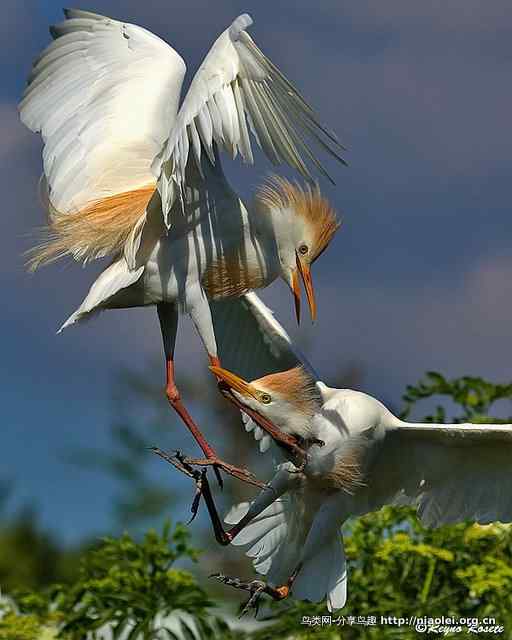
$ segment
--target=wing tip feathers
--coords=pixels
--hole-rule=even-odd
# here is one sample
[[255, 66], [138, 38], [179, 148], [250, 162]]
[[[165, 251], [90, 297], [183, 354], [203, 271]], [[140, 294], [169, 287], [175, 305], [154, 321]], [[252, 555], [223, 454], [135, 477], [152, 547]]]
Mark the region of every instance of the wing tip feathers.
[[229, 29], [229, 34], [232, 40], [238, 40], [239, 36], [243, 31], [253, 24], [253, 19], [249, 14], [245, 13], [237, 17], [232, 23]]

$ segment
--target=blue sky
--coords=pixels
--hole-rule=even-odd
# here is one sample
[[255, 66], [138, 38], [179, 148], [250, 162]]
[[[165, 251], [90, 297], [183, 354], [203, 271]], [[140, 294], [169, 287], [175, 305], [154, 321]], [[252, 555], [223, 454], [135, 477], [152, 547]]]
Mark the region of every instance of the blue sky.
[[[338, 186], [322, 188], [342, 215], [344, 226], [314, 271], [320, 315], [317, 326], [296, 332], [290, 295], [277, 283], [265, 296], [287, 327], [307, 340], [313, 361], [325, 377], [353, 361], [364, 365], [363, 389], [396, 406], [406, 383], [415, 381], [429, 368], [449, 375], [478, 374], [499, 381], [509, 381], [512, 269], [510, 197], [512, 10], [507, 1], [450, 0], [443, 2], [404, 1], [238, 2], [185, 2], [99, 1], [75, 5], [146, 26], [171, 43], [186, 60], [191, 74], [215, 38], [238, 14], [247, 11], [255, 18], [251, 34], [268, 56], [292, 79], [348, 147], [349, 169], [330, 165]], [[47, 25], [60, 19], [60, 3], [9, 0], [0, 29], [5, 56], [0, 63], [0, 177], [4, 202], [1, 233], [3, 312], [0, 320], [3, 339], [1, 381], [4, 412], [0, 477], [14, 478], [18, 501], [33, 500], [39, 504], [43, 523], [68, 541], [109, 526], [111, 497], [116, 488], [102, 476], [80, 471], [62, 461], [62, 452], [83, 444], [108, 447], [107, 428], [112, 415], [111, 394], [113, 379], [121, 364], [140, 369], [160, 354], [160, 337], [153, 309], [106, 313], [86, 325], [56, 336], [55, 329], [78, 306], [98, 270], [61, 263], [30, 276], [24, 272], [22, 253], [32, 245], [33, 229], [43, 222], [35, 191], [40, 170], [40, 140], [19, 124], [15, 109], [33, 58], [49, 41]], [[179, 366], [190, 373], [204, 369], [204, 355], [186, 320], [182, 324], [178, 350]], [[247, 197], [271, 169], [261, 157], [254, 170], [225, 162], [234, 186]], [[169, 414], [169, 448], [176, 420]], [[195, 405], [198, 417], [205, 408]], [[155, 381], [163, 373], [155, 368]]]

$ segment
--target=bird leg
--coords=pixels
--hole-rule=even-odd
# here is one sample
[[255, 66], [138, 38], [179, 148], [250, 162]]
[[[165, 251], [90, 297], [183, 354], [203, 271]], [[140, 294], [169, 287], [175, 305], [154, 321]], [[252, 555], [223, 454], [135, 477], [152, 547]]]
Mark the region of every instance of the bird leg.
[[[223, 488], [223, 481], [219, 470], [223, 470], [228, 474], [247, 483], [252, 475], [248, 470], [223, 462], [208, 442], [192, 418], [181, 399], [175, 380], [174, 356], [175, 340], [177, 331], [178, 315], [175, 307], [167, 303], [158, 303], [157, 310], [161, 329], [166, 360], [166, 383], [165, 392], [169, 403], [185, 424], [205, 455], [209, 465], [213, 467], [219, 486]], [[210, 356], [210, 364], [219, 365], [218, 357]]]
[[182, 401], [175, 382], [174, 371], [174, 362], [172, 358], [167, 358], [166, 363], [166, 383], [165, 392], [168, 400], [173, 409], [177, 412], [201, 448], [205, 455], [209, 458], [217, 458], [216, 454], [214, 450], [204, 437], [187, 410]]
[[[197, 464], [207, 465], [208, 461], [198, 461], [188, 458], [178, 451], [172, 456], [158, 448], [154, 447], [151, 450], [186, 475], [194, 480], [196, 484], [196, 492], [191, 507], [192, 516], [189, 522], [192, 522], [197, 514], [201, 495], [203, 496], [207, 507], [216, 539], [218, 543], [224, 546], [230, 544], [234, 537], [244, 529], [247, 524], [253, 519], [254, 514], [248, 514], [227, 531], [225, 531], [216, 507], [207, 478], [207, 468], [205, 465], [201, 471], [194, 469], [192, 465]], [[272, 491], [273, 489], [267, 485], [251, 477], [250, 483], [262, 488], [266, 488]]]
[[264, 594], [270, 595], [276, 601], [282, 600], [288, 597], [291, 591], [294, 582], [302, 566], [302, 562], [295, 569], [285, 584], [276, 587], [272, 587], [262, 580], [257, 580], [243, 581], [239, 578], [226, 576], [220, 573], [209, 576], [215, 579], [222, 583], [237, 589], [249, 591], [251, 595], [244, 605], [240, 613], [240, 617], [247, 613], [254, 608], [256, 615], [258, 610], [260, 597]]

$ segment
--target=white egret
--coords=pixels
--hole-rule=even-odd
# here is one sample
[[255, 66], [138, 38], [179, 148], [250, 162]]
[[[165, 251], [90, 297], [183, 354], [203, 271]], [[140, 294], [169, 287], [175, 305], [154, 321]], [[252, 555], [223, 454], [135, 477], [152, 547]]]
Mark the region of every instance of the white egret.
[[[247, 372], [251, 369], [261, 375], [262, 365], [272, 371], [289, 368], [248, 382], [231, 371], [215, 367], [215, 373], [227, 384], [238, 401], [308, 447], [307, 465], [299, 472], [289, 460], [279, 463], [269, 489], [264, 489], [253, 502], [238, 505], [229, 512], [225, 521], [235, 526], [225, 532], [217, 514], [205, 475], [200, 480], [217, 539], [222, 544], [249, 545], [248, 556], [252, 557], [255, 569], [268, 579], [245, 582], [218, 574], [218, 580], [252, 593], [248, 606], [253, 605], [263, 592], [279, 600], [288, 596], [315, 601], [326, 598], [329, 610], [343, 607], [346, 601], [347, 571], [340, 528], [346, 519], [376, 510], [387, 504], [416, 505], [422, 524], [432, 527], [467, 520], [483, 523], [512, 520], [512, 496], [508, 480], [512, 471], [512, 424], [424, 424], [404, 422], [391, 413], [381, 402], [363, 392], [330, 388], [318, 379], [309, 365], [293, 345], [286, 333], [255, 294], [250, 294], [219, 311], [219, 327], [234, 325], [243, 326], [244, 346], [241, 358], [229, 342], [227, 333], [217, 332], [222, 361]], [[268, 439], [256, 426], [257, 438], [268, 450]], [[248, 429], [256, 427], [250, 420]]]
[[303, 281], [313, 319], [316, 311], [310, 266], [326, 247], [338, 225], [332, 210], [317, 188], [302, 188], [277, 178], [259, 191], [254, 203], [245, 205], [226, 182], [220, 163], [218, 147], [253, 163], [249, 130], [273, 164], [287, 163], [308, 179], [311, 175], [304, 158], [322, 174], [327, 175], [306, 141], [306, 137], [339, 159], [339, 142], [319, 123], [316, 115], [291, 84], [261, 52], [245, 30], [253, 21], [244, 14], [219, 36], [194, 77], [180, 108], [178, 103], [186, 65], [177, 52], [153, 34], [141, 27], [80, 10], [65, 10], [66, 21], [50, 29], [55, 41], [36, 59], [20, 108], [21, 119], [31, 130], [41, 132], [44, 141], [42, 190], [49, 209], [48, 239], [32, 252], [31, 267], [68, 255], [84, 262], [111, 254], [115, 260], [95, 281], [80, 308], [64, 323], [63, 328], [102, 309], [156, 305], [162, 331], [166, 361], [166, 395], [211, 462], [223, 466], [185, 408], [174, 380], [174, 349], [179, 311], [189, 313], [207, 351], [211, 364], [220, 365], [209, 305], [211, 300], [237, 296], [282, 277], [293, 291], [298, 317], [300, 309], [300, 275]]

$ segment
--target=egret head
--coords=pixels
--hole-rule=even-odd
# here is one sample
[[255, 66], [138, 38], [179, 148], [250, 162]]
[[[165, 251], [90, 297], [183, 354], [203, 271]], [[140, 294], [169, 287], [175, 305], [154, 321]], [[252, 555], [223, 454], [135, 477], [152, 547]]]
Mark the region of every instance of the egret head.
[[247, 382], [234, 373], [220, 367], [210, 367], [213, 373], [225, 383], [233, 394], [241, 403], [259, 414], [286, 433], [296, 435], [305, 438], [309, 434], [311, 419], [320, 409], [322, 404], [321, 396], [314, 379], [303, 367], [298, 366], [289, 370], [269, 375]]
[[289, 286], [294, 296], [297, 321], [300, 321], [301, 292], [299, 278], [302, 279], [313, 322], [316, 317], [316, 305], [311, 274], [311, 265], [326, 249], [334, 234], [340, 226], [335, 213], [326, 198], [322, 196], [318, 187], [303, 187], [276, 176], [274, 176], [260, 188], [256, 198], [257, 205], [265, 212], [271, 214], [280, 264], [281, 276]]

